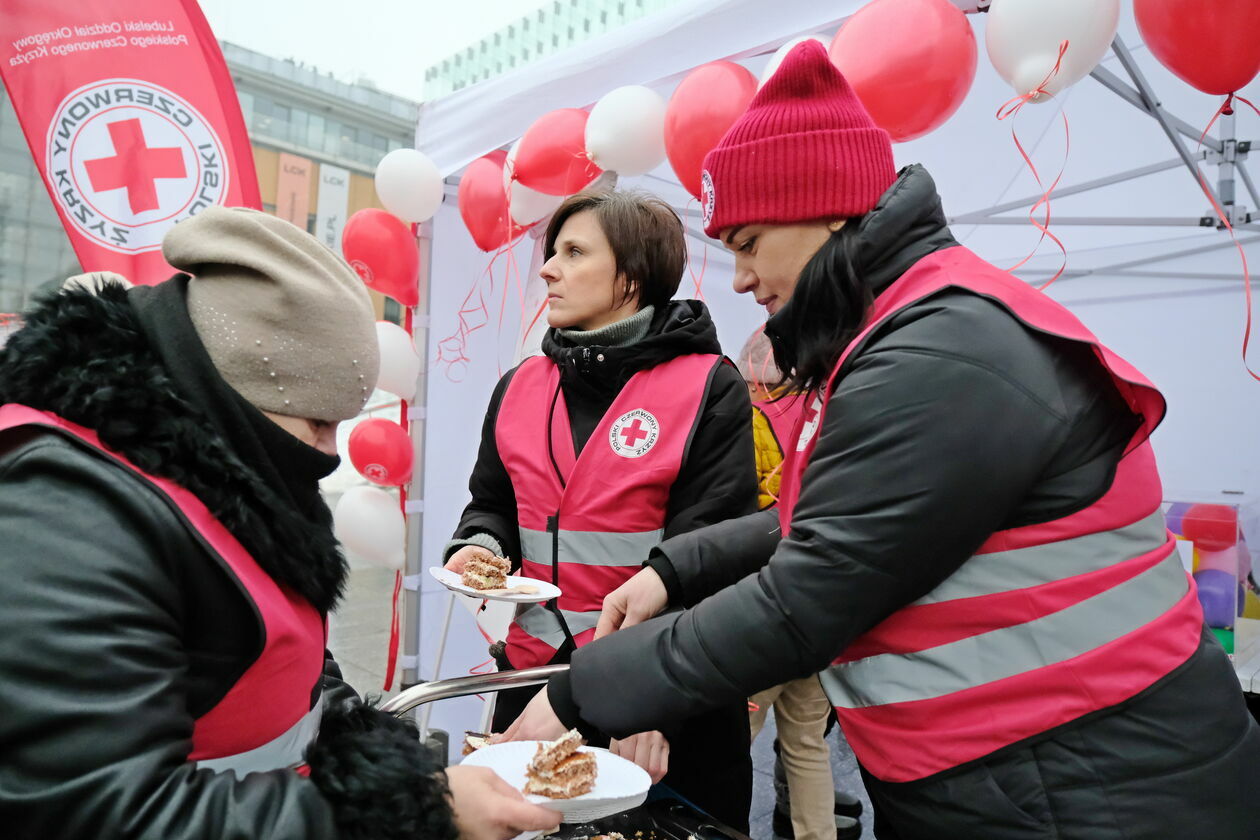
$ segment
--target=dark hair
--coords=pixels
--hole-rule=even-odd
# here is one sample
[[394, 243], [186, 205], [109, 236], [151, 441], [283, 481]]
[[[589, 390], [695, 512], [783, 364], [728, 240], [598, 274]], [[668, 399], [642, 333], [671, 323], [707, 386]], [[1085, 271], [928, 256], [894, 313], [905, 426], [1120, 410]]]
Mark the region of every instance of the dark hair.
[[551, 217], [544, 238], [543, 260], [550, 260], [555, 252], [555, 242], [564, 223], [575, 214], [590, 210], [612, 248], [617, 272], [625, 275], [626, 285], [618, 306], [637, 295], [639, 307], [665, 304], [677, 292], [686, 263], [686, 251], [683, 225], [676, 212], [664, 201], [643, 193], [614, 190], [600, 193], [581, 193], [568, 198]]
[[843, 350], [860, 330], [873, 298], [869, 289], [855, 271], [853, 257], [856, 247], [858, 219], [852, 219], [829, 237], [803, 268], [788, 303], [767, 322], [765, 333], [771, 342], [776, 362], [785, 375], [778, 387], [787, 386], [786, 393], [816, 390], [826, 384]]

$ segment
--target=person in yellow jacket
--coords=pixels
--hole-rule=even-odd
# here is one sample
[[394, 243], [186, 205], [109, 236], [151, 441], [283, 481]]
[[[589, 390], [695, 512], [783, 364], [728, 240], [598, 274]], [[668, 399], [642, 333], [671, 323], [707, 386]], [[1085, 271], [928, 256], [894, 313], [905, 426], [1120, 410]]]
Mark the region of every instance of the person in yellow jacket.
[[[861, 826], [854, 818], [861, 810], [860, 800], [835, 792], [828, 745], [825, 739], [831, 708], [816, 675], [772, 687], [750, 698], [751, 735], [755, 741], [773, 705], [778, 735], [776, 746], [774, 834], [797, 840], [829, 840], [859, 836]], [[805, 402], [792, 395], [784, 395], [778, 384], [783, 378], [773, 359], [770, 343], [759, 327], [745, 342], [736, 364], [748, 387], [752, 404], [752, 420], [758, 484], [758, 510], [763, 510], [776, 506], [785, 451], [782, 441], [787, 440]], [[779, 794], [786, 779], [787, 800]]]

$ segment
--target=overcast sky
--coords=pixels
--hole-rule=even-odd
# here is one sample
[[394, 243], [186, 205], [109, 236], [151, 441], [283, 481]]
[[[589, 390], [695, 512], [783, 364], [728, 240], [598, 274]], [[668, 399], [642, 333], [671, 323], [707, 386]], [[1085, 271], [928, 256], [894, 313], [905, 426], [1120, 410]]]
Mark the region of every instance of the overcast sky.
[[200, 0], [200, 5], [217, 37], [277, 58], [292, 58], [350, 83], [366, 77], [380, 89], [418, 100], [422, 98], [424, 68], [545, 4], [542, 0]]

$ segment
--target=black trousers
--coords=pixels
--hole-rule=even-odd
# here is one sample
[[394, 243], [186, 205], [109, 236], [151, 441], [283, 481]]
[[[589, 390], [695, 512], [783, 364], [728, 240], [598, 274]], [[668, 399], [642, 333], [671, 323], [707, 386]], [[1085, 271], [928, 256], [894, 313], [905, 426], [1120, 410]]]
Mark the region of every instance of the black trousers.
[[[752, 791], [749, 717], [746, 703], [742, 702], [701, 714], [663, 731], [670, 744], [668, 772], [661, 782], [715, 819], [746, 834], [748, 830]], [[541, 687], [528, 687], [498, 692], [492, 731], [502, 732], [516, 719]], [[569, 651], [563, 649], [549, 664], [566, 663], [569, 657]], [[592, 740], [594, 746], [606, 747], [609, 739]], [[508, 663], [500, 659], [501, 670]]]

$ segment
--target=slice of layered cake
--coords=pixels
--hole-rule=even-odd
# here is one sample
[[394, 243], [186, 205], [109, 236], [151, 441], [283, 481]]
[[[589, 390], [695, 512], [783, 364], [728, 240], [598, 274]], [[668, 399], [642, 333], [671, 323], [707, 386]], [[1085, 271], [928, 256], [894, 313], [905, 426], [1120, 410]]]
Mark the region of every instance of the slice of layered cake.
[[577, 730], [571, 730], [560, 738], [550, 743], [540, 743], [534, 756], [527, 766], [525, 793], [540, 795], [555, 799], [570, 799], [589, 792], [594, 788], [597, 770], [595, 754], [578, 750], [584, 743]]
[[477, 590], [485, 590], [500, 589], [506, 587], [506, 576], [511, 567], [510, 562], [505, 558], [494, 556], [488, 552], [466, 562], [461, 578], [461, 583], [465, 586]]
[[490, 735], [486, 733], [467, 731], [466, 732], [462, 753], [465, 757], [478, 750], [490, 745]]

